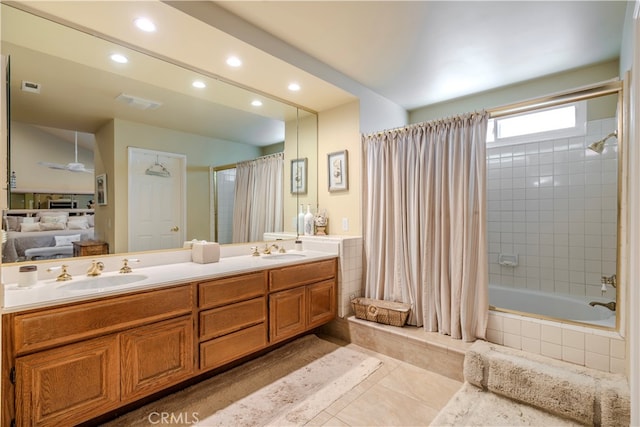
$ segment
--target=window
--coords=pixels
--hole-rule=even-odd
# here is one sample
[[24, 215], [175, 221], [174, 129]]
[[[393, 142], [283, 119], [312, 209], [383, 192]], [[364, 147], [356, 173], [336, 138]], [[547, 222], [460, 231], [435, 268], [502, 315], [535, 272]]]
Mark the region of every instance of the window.
[[584, 135], [586, 131], [586, 101], [582, 101], [574, 103], [508, 116], [488, 120], [487, 147], [509, 145], [537, 141]]

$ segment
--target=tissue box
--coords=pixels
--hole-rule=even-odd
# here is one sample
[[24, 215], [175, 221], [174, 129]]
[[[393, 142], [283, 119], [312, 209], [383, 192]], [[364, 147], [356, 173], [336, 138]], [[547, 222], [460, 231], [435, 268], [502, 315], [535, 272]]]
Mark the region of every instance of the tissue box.
[[214, 242], [194, 242], [192, 245], [192, 261], [198, 263], [211, 263], [218, 262], [220, 257], [220, 247], [218, 243]]

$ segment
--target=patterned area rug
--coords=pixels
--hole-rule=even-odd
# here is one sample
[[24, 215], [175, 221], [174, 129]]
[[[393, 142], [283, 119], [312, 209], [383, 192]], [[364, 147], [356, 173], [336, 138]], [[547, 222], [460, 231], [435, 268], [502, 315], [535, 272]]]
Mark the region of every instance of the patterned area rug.
[[161, 423], [182, 426], [292, 426], [304, 425], [348, 391], [355, 387], [382, 365], [380, 360], [321, 339], [314, 335], [308, 335], [290, 343], [263, 356], [181, 391], [144, 406], [112, 421], [106, 426], [147, 426]]

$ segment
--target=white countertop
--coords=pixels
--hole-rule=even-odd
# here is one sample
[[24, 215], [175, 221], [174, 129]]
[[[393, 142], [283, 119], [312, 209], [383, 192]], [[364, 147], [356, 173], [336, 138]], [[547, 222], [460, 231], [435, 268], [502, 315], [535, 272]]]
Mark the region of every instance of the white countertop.
[[76, 282], [124, 275], [116, 271], [106, 272], [95, 278], [88, 277], [84, 275], [74, 275], [73, 280], [57, 282], [54, 278], [46, 280], [40, 280], [34, 285], [30, 287], [19, 287], [16, 283], [4, 285], [4, 304], [3, 313], [15, 312], [30, 309], [48, 307], [66, 303], [75, 302], [138, 291], [164, 287], [187, 282], [204, 280], [297, 264], [313, 261], [336, 258], [336, 254], [324, 252], [307, 250], [298, 252], [294, 251], [287, 252], [292, 254], [297, 253], [305, 256], [298, 258], [282, 258], [265, 256], [255, 257], [247, 255], [220, 258], [219, 262], [204, 264], [185, 262], [138, 268], [131, 264], [133, 272], [127, 274], [148, 276], [144, 279], [133, 283], [94, 289], [72, 290], [64, 289], [64, 286]]

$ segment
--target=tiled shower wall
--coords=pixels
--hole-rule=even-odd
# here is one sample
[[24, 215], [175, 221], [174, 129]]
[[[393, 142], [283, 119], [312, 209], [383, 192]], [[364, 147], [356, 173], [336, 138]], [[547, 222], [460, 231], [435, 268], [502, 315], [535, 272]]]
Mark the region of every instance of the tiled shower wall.
[[[586, 136], [567, 138], [499, 147], [487, 149], [487, 188], [489, 263], [490, 283], [549, 292], [586, 296], [601, 296], [601, 275], [613, 275], [616, 271], [617, 193], [617, 138], [609, 138], [601, 155], [587, 149], [589, 144], [602, 138], [616, 129], [616, 118], [588, 121]], [[512, 267], [498, 264], [499, 253], [519, 255], [518, 266]], [[609, 287], [606, 295], [615, 299], [615, 292]]]

